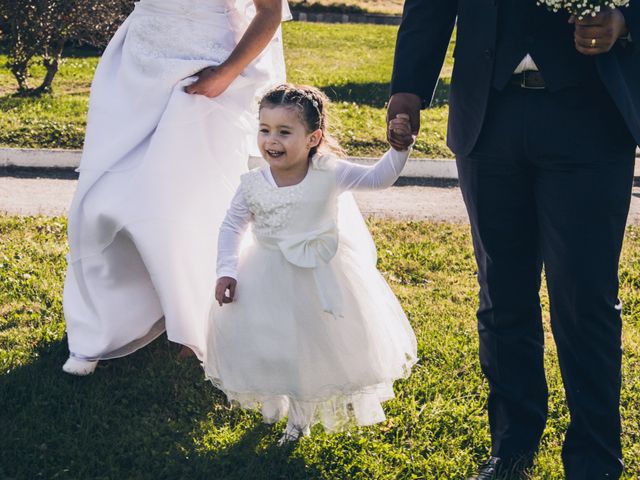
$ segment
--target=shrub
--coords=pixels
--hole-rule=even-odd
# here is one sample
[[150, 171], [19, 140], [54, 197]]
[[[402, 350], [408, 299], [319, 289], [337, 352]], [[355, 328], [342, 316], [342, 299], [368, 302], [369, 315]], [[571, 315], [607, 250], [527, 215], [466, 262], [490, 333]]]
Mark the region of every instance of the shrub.
[[[70, 42], [95, 46], [104, 46], [131, 9], [133, 3], [129, 0], [0, 0], [0, 23], [6, 43], [9, 69], [16, 79], [18, 86], [18, 93], [22, 95], [38, 95], [52, 90], [52, 84], [61, 60], [64, 46]], [[40, 56], [46, 71], [42, 84], [34, 88], [30, 85], [29, 66]]]

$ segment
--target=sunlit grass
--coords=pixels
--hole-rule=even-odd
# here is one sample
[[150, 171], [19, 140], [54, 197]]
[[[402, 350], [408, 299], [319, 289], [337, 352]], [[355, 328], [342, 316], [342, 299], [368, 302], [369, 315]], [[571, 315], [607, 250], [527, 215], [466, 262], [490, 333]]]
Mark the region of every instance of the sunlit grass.
[[[467, 226], [434, 223], [373, 220], [369, 223], [378, 247], [380, 269], [400, 299], [418, 338], [419, 362], [409, 379], [396, 383], [396, 398], [385, 405], [387, 420], [384, 424], [330, 436], [317, 429], [312, 437], [287, 450], [275, 446], [282, 425], [264, 427], [256, 414], [228, 408], [221, 394], [206, 383], [196, 361], [177, 362], [178, 347], [161, 339], [125, 359], [103, 362], [92, 377], [80, 379], [64, 375], [59, 369], [66, 356], [61, 300], [65, 247], [65, 220], [0, 216], [0, 372], [0, 478], [79, 478], [352, 479], [464, 479], [486, 455], [489, 443], [486, 409], [487, 386], [481, 374], [477, 357], [478, 346], [474, 314], [477, 305], [475, 267]], [[622, 260], [621, 293], [625, 326], [622, 404], [626, 480], [636, 479], [640, 469], [640, 228], [629, 227]], [[538, 480], [562, 480], [560, 449], [568, 418], [553, 341], [547, 327], [547, 374], [550, 386], [549, 419], [540, 454], [531, 478]]]
[[[385, 131], [385, 104], [388, 97], [397, 27], [376, 25], [336, 25], [289, 22], [284, 25], [285, 49], [289, 81], [314, 85], [322, 89], [335, 102], [332, 111], [334, 132], [349, 154], [357, 156], [377, 156], [386, 150]], [[54, 84], [54, 93], [38, 99], [13, 98], [15, 83], [6, 66], [6, 56], [0, 56], [0, 146], [56, 148], [82, 148], [90, 84], [98, 59], [97, 54], [85, 51], [72, 50], [67, 53]], [[448, 86], [452, 62], [451, 56], [452, 42], [443, 73], [443, 80], [436, 94], [436, 107], [422, 112], [423, 131], [415, 147], [416, 156], [443, 158], [452, 156], [445, 143], [448, 108], [447, 104]], [[32, 70], [34, 85], [44, 73], [42, 66], [36, 65]]]

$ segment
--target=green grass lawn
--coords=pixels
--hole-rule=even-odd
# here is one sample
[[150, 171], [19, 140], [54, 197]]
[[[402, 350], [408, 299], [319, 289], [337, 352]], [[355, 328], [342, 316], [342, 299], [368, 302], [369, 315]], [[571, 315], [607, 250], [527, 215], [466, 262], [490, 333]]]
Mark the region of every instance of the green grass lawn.
[[[334, 102], [332, 110], [333, 130], [349, 154], [359, 156], [374, 156], [386, 151], [385, 132], [385, 103], [388, 97], [388, 83], [390, 78], [397, 27], [369, 25], [336, 25], [289, 22], [284, 25], [285, 48], [289, 80], [296, 83], [308, 83], [322, 88]], [[38, 99], [24, 99], [11, 96], [15, 86], [12, 78], [5, 66], [7, 56], [0, 56], [0, 146], [56, 148], [81, 148], [83, 139], [90, 83], [98, 58], [83, 52], [70, 51], [55, 81], [55, 94]], [[448, 109], [446, 101], [452, 62], [450, 54], [443, 72], [443, 78], [437, 92], [437, 106], [423, 112], [422, 119], [424, 128], [416, 144], [416, 156], [439, 157], [451, 157], [445, 142]], [[42, 67], [35, 67], [32, 72], [35, 78], [43, 74]]]
[[[385, 404], [386, 423], [330, 436], [317, 429], [314, 437], [284, 450], [275, 445], [281, 426], [262, 426], [257, 415], [227, 407], [220, 393], [206, 383], [196, 361], [177, 362], [178, 347], [162, 339], [126, 358], [102, 363], [95, 374], [87, 379], [66, 376], [59, 370], [67, 355], [61, 307], [61, 293], [65, 262], [65, 220], [2, 216], [0, 224], [0, 478], [93, 479], [147, 478], [152, 479], [460, 479], [471, 473], [476, 463], [486, 455], [489, 441], [485, 410], [486, 386], [479, 369], [475, 326], [476, 290], [475, 269], [467, 226], [418, 222], [370, 221], [370, 225], [379, 249], [379, 265], [406, 310], [418, 338], [420, 360], [409, 379], [396, 383], [397, 398]], [[627, 480], [638, 477], [640, 468], [640, 228], [629, 228], [622, 262], [621, 279], [625, 326], [622, 407]], [[563, 478], [560, 461], [560, 445], [568, 420], [553, 341], [548, 333], [547, 366], [550, 389], [550, 417], [532, 479], [554, 480]]]

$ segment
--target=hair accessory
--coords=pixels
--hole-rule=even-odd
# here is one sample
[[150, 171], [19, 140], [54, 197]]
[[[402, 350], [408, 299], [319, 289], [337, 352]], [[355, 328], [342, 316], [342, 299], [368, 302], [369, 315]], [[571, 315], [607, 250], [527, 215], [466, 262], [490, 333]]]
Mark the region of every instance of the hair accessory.
[[317, 108], [318, 108], [318, 104], [319, 105], [317, 101], [316, 100], [312, 100], [312, 102], [311, 102], [314, 107]]

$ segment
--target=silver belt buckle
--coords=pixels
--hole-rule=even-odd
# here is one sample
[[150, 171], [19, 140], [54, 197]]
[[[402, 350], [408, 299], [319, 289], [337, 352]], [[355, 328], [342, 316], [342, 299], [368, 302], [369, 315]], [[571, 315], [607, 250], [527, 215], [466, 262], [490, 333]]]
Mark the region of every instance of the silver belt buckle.
[[520, 87], [525, 89], [540, 90], [544, 90], [546, 87], [543, 86], [537, 87], [528, 86], [526, 83], [527, 74], [531, 72], [538, 72], [534, 70], [526, 70], [522, 72], [522, 76], [521, 80]]

